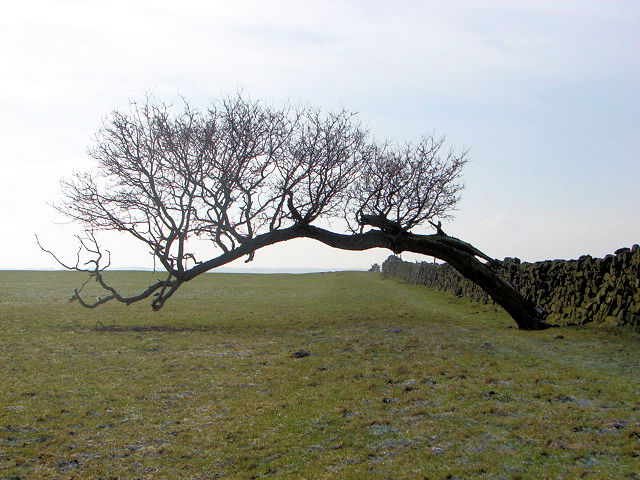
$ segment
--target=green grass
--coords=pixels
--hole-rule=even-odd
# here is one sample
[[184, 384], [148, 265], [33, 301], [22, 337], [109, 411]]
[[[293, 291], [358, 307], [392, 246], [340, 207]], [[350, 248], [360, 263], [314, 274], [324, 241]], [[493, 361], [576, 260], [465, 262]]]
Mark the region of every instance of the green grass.
[[[289, 479], [473, 479], [640, 478], [640, 343], [636, 334], [587, 328], [558, 328], [540, 332], [519, 332], [505, 314], [434, 291], [370, 273], [337, 273], [298, 275], [206, 275], [183, 287], [161, 312], [153, 313], [147, 303], [87, 310], [64, 300], [82, 278], [74, 273], [0, 272], [0, 479], [268, 478]], [[156, 277], [150, 273], [112, 272], [111, 279], [129, 290]], [[291, 354], [302, 349], [312, 352], [307, 358], [291, 358]]]

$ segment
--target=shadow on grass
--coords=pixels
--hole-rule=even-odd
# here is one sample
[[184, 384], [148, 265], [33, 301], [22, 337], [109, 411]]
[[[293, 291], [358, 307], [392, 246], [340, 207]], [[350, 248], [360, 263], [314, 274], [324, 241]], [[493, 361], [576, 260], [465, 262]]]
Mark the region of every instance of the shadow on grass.
[[217, 326], [202, 325], [184, 326], [158, 325], [146, 325], [148, 326], [130, 325], [123, 326], [117, 325], [112, 325], [106, 326], [99, 323], [90, 329], [93, 331], [100, 332], [124, 333], [131, 332], [141, 333], [148, 332], [169, 332], [173, 333], [182, 332], [207, 332], [218, 331], [221, 329]]

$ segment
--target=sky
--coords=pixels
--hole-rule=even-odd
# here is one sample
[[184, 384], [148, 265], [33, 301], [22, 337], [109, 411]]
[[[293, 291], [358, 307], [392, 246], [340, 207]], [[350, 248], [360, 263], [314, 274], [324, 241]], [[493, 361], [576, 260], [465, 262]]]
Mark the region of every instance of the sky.
[[[404, 1], [356, 0], [330, 1], [86, 1], [25, 1], [5, 4], [0, 19], [0, 216], [0, 269], [56, 268], [56, 263], [38, 248], [33, 234], [68, 261], [75, 257], [74, 228], [50, 206], [61, 198], [59, 180], [96, 165], [86, 152], [105, 115], [151, 93], [171, 103], [182, 97], [203, 109], [211, 100], [240, 91], [249, 97], [273, 103], [306, 103], [329, 110], [343, 108], [356, 112], [373, 137], [401, 143], [418, 140], [423, 134], [446, 135], [448, 145], [471, 151], [464, 175], [465, 188], [453, 220], [444, 225], [445, 232], [470, 242], [494, 258], [518, 257], [526, 261], [605, 255], [640, 240], [640, 1], [484, 1], [480, 0]], [[231, 267], [363, 269], [388, 257], [389, 251], [344, 252], [307, 240], [297, 240], [260, 250], [250, 266], [240, 262]], [[114, 267], [149, 267], [153, 263], [146, 249], [119, 235], [104, 235], [101, 240], [111, 250]], [[407, 261], [432, 259], [404, 253]]]

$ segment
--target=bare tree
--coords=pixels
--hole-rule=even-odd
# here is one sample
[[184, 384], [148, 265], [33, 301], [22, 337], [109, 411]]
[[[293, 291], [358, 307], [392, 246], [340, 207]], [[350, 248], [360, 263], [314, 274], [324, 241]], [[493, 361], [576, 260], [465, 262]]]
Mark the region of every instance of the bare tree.
[[[85, 228], [75, 266], [59, 262], [68, 269], [86, 271], [105, 291], [105, 295], [93, 301], [83, 297], [81, 286], [71, 298], [89, 309], [113, 300], [127, 304], [150, 298], [153, 310], [159, 310], [181, 285], [203, 273], [245, 256], [248, 262], [261, 247], [300, 237], [311, 238], [340, 249], [359, 250], [380, 247], [397, 252], [410, 251], [440, 258], [479, 285], [525, 329], [545, 328], [544, 314], [525, 299], [490, 268], [493, 260], [467, 243], [445, 234], [436, 219], [448, 219], [459, 198], [461, 173], [467, 161], [467, 152], [443, 151], [444, 139], [425, 136], [419, 143], [400, 147], [374, 142], [350, 112], [327, 113], [308, 107], [275, 108], [237, 95], [211, 104], [206, 112], [198, 111], [185, 102], [180, 112], [151, 98], [140, 104], [132, 103], [128, 112], [114, 111], [105, 121], [89, 153], [97, 162], [97, 171], [77, 174], [63, 183], [63, 200], [58, 209]], [[166, 272], [166, 276], [131, 297], [122, 296], [102, 275], [110, 260], [100, 247], [94, 233], [103, 229], [125, 232], [146, 245]], [[313, 224], [322, 218], [344, 218], [350, 233], [335, 233]], [[219, 252], [212, 258], [199, 258], [193, 240], [208, 238]], [[434, 235], [417, 235], [409, 230], [428, 221], [438, 230]], [[88, 264], [80, 260], [89, 254]]]

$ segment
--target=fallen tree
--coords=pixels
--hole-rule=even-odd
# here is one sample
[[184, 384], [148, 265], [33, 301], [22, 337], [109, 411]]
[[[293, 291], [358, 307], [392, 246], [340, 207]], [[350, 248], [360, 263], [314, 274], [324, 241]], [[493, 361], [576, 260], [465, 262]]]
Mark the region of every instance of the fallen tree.
[[[295, 238], [311, 238], [332, 247], [349, 250], [387, 248], [396, 253], [408, 251], [441, 258], [484, 289], [524, 329], [546, 329], [545, 315], [492, 270], [493, 259], [469, 244], [443, 232], [439, 219], [449, 219], [463, 186], [458, 182], [467, 159], [467, 152], [443, 151], [444, 139], [425, 136], [416, 144], [399, 147], [372, 141], [350, 112], [326, 113], [310, 108], [274, 108], [236, 96], [212, 104], [206, 112], [200, 112], [187, 105], [176, 114], [166, 105], [148, 98], [143, 104], [132, 104], [128, 112], [115, 111], [105, 121], [89, 154], [97, 161], [97, 172], [81, 172], [63, 183], [63, 202], [56, 208], [85, 228], [75, 264], [64, 263], [54, 253], [41, 246], [67, 269], [84, 271], [106, 291], [104, 295], [92, 301], [83, 296], [83, 286], [77, 289], [71, 299], [90, 309], [111, 301], [129, 304], [150, 298], [152, 309], [159, 310], [183, 284], [204, 273], [243, 257], [250, 262], [259, 248]], [[105, 281], [103, 272], [110, 264], [110, 254], [97, 243], [96, 231], [113, 230], [127, 233], [147, 246], [166, 272], [166, 277], [127, 297]], [[193, 247], [193, 238], [208, 238], [220, 252], [212, 258], [200, 259]], [[342, 218], [348, 233], [336, 233], [313, 224], [324, 218]], [[416, 235], [411, 229], [428, 222], [437, 229], [434, 235]]]

